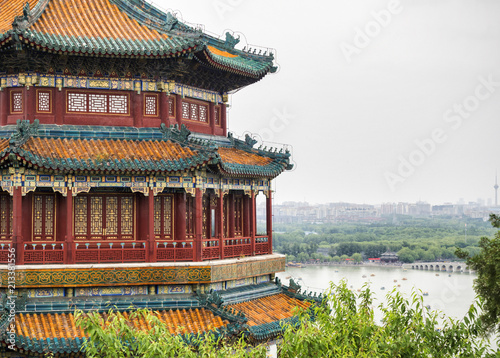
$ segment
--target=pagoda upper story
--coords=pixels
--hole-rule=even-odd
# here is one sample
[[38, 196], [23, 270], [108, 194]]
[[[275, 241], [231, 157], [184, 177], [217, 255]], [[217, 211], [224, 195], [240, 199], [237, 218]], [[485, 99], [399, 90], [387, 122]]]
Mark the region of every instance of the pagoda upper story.
[[0, 88], [3, 92], [0, 104], [0, 125], [15, 124], [18, 119], [31, 120], [38, 119], [40, 124], [157, 127], [161, 125], [184, 124], [190, 131], [214, 135], [227, 135], [226, 106], [228, 92], [254, 83], [276, 69], [271, 52], [242, 51], [235, 48], [239, 40], [227, 32], [225, 40], [218, 39], [180, 21], [170, 13], [164, 13], [142, 0], [0, 0]]

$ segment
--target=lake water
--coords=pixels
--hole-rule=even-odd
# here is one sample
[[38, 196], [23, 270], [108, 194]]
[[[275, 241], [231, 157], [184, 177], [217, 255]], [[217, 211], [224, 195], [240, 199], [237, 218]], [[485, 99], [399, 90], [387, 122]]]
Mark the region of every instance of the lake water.
[[385, 301], [385, 296], [395, 287], [408, 297], [413, 288], [429, 294], [424, 297], [424, 304], [429, 306], [434, 310], [440, 310], [449, 317], [456, 318], [463, 318], [475, 298], [475, 293], [473, 289], [473, 281], [476, 274], [462, 273], [453, 273], [415, 270], [409, 269], [405, 271], [401, 267], [364, 266], [347, 265], [343, 266], [307, 266], [303, 268], [286, 267], [286, 272], [276, 274], [282, 280], [283, 284], [288, 285], [288, 278], [292, 277], [305, 289], [309, 291], [322, 292], [329, 288], [330, 281], [338, 283], [343, 279], [347, 280], [348, 286], [356, 291], [362, 288], [363, 284], [368, 283], [375, 296], [374, 307]]
[[[473, 289], [473, 281], [477, 275], [457, 272], [453, 273], [406, 269], [399, 267], [341, 265], [343, 266], [306, 266], [302, 268], [287, 267], [285, 272], [276, 274], [286, 286], [290, 283], [288, 278], [292, 278], [301, 285], [302, 289], [308, 291], [323, 292], [328, 289], [331, 281], [337, 284], [343, 279], [347, 280], [347, 285], [356, 291], [368, 282], [374, 294], [374, 307], [386, 302], [385, 296], [395, 287], [408, 298], [413, 289], [428, 293], [424, 298], [424, 305], [430, 305], [432, 310], [439, 310], [449, 317], [456, 319], [463, 318], [474, 301], [476, 295]], [[276, 357], [276, 345], [272, 344], [268, 357]], [[498, 347], [495, 342], [498, 338], [494, 337], [490, 342], [490, 348], [494, 350]], [[375, 318], [378, 322], [382, 317], [381, 311], [375, 308]]]

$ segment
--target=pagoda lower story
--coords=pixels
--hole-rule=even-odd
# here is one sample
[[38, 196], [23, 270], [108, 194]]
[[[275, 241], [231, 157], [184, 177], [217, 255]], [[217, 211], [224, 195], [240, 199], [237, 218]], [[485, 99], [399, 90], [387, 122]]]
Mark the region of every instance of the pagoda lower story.
[[[304, 300], [313, 298], [282, 287], [274, 278], [275, 273], [285, 270], [285, 256], [272, 253], [272, 204], [271, 179], [289, 167], [289, 153], [253, 148], [255, 141], [248, 136], [244, 140], [228, 137], [193, 134], [184, 127], [137, 128], [94, 126], [44, 125], [37, 122], [19, 121], [17, 125], [2, 127], [0, 143], [1, 192], [0, 197], [0, 288], [3, 309], [0, 313], [1, 340], [5, 349], [3, 355], [37, 357], [49, 352], [61, 357], [78, 354], [86, 334], [75, 326], [73, 312], [77, 309], [104, 313], [112, 307], [126, 313], [134, 308], [149, 308], [159, 315], [175, 334], [182, 334], [189, 342], [191, 335], [211, 331], [217, 334], [236, 335], [247, 330], [254, 341], [270, 339], [281, 332], [283, 323], [294, 319], [293, 308], [310, 306]], [[265, 195], [266, 222], [261, 233], [257, 228], [256, 205], [258, 195]], [[187, 328], [181, 331], [175, 329], [180, 326]]]

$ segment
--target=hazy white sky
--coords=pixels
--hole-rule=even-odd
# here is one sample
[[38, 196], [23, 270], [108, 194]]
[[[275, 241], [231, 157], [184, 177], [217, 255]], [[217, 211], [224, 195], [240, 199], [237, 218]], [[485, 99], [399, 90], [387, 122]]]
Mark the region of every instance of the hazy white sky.
[[242, 36], [241, 48], [247, 43], [276, 49], [280, 71], [232, 95], [229, 116], [229, 129], [237, 134], [251, 132], [260, 134], [265, 140], [292, 145], [296, 170], [281, 174], [276, 181], [276, 202], [292, 200], [314, 203], [342, 201], [374, 204], [389, 201], [427, 201], [431, 203], [455, 202], [460, 198], [470, 201], [492, 198], [495, 171], [500, 166], [500, 2], [493, 0], [423, 0], [413, 1], [359, 0], [311, 1], [286, 0], [154, 0], [164, 9], [179, 10], [183, 21], [205, 25], [205, 30], [220, 36], [230, 30]]

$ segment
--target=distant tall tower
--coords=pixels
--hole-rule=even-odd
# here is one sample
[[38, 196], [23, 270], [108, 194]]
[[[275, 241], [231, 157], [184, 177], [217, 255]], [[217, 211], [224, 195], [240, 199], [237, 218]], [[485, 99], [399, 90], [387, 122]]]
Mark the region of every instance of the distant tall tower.
[[495, 189], [495, 207], [499, 206], [498, 205], [498, 190], [499, 186], [497, 182], [497, 173], [496, 173], [494, 189]]

